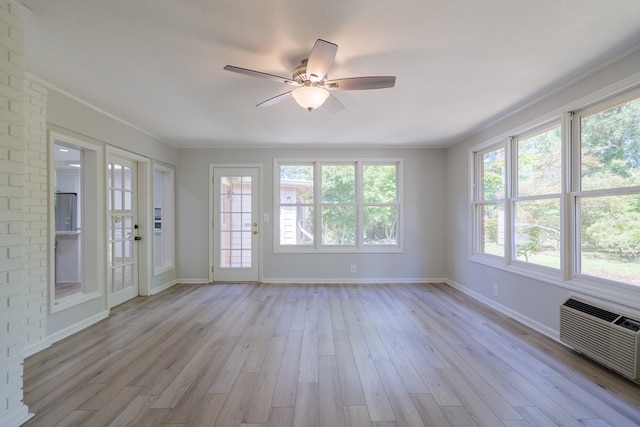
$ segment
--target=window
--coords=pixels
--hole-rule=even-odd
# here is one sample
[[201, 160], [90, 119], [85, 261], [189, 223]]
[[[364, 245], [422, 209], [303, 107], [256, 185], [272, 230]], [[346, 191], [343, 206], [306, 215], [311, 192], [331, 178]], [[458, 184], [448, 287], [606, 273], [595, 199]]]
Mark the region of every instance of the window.
[[493, 147], [478, 153], [476, 157], [476, 185], [474, 197], [474, 205], [476, 233], [474, 252], [503, 257], [505, 256], [505, 212], [506, 176], [505, 147], [503, 146]]
[[92, 144], [50, 131], [52, 172], [51, 207], [51, 251], [52, 257], [50, 274], [52, 278], [51, 283], [50, 301], [51, 313], [98, 296], [103, 282], [100, 262], [101, 258], [99, 246], [101, 221], [100, 210], [100, 175], [99, 168], [101, 156], [101, 148]]
[[584, 284], [612, 282], [640, 285], [640, 122], [640, 91], [636, 90], [573, 113], [566, 113], [567, 133], [559, 121], [533, 129], [499, 143], [473, 152], [474, 170], [472, 255], [475, 260], [501, 260], [506, 267], [513, 265], [533, 271], [538, 270], [559, 278], [573, 280]]
[[154, 237], [153, 241], [154, 247], [154, 274], [156, 275], [174, 268], [174, 173], [173, 169], [167, 167], [159, 164], [154, 164], [153, 169], [153, 184], [154, 188], [153, 199], [153, 212], [154, 216], [153, 221]]
[[315, 221], [314, 206], [314, 164], [298, 164], [292, 165], [284, 164], [279, 167], [279, 187], [280, 203], [279, 218], [280, 230], [279, 239], [280, 245], [301, 246], [309, 246], [314, 245], [314, 225]]
[[397, 241], [397, 220], [398, 216], [397, 189], [397, 165], [365, 164], [362, 172], [363, 219], [364, 223], [363, 234], [363, 245], [395, 245]]
[[513, 253], [512, 257], [516, 260], [553, 268], [560, 269], [561, 220], [560, 207], [562, 184], [562, 146], [560, 125], [556, 124], [550, 128], [516, 137], [512, 139], [512, 149], [515, 155], [515, 167], [512, 204], [514, 221]]
[[275, 234], [278, 238], [275, 243], [276, 249], [282, 251], [375, 251], [399, 250], [400, 184], [400, 161], [299, 161], [275, 160], [278, 215]]
[[616, 99], [576, 113], [573, 120], [575, 145], [574, 180], [572, 200], [575, 205], [576, 234], [575, 239], [576, 252], [575, 273], [585, 275], [640, 285], [640, 150], [640, 96], [633, 98]]
[[322, 245], [347, 246], [354, 246], [356, 238], [356, 205], [355, 164], [323, 164], [320, 166], [321, 172], [321, 215]]

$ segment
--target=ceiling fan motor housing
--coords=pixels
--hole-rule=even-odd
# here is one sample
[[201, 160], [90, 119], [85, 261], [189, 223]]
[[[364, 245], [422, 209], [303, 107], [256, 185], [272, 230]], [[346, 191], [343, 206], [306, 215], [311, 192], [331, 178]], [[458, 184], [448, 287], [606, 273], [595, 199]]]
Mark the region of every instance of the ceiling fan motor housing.
[[[308, 59], [304, 59], [298, 67], [296, 67], [292, 74], [292, 79], [300, 83], [304, 83], [311, 80], [307, 73], [307, 67]], [[322, 83], [322, 81], [326, 80], [326, 76], [321, 76], [322, 80], [316, 83]]]

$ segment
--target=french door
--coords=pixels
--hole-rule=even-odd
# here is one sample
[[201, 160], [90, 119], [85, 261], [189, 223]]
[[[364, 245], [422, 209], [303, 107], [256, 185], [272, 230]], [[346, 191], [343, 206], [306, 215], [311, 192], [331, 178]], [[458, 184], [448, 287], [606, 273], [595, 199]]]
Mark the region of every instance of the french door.
[[212, 193], [213, 197], [212, 224], [212, 267], [209, 279], [216, 281], [245, 282], [259, 281], [259, 250], [260, 246], [259, 207], [260, 171], [259, 167], [212, 167]]
[[107, 168], [108, 208], [108, 274], [109, 306], [113, 307], [138, 296], [138, 252], [137, 241], [141, 238], [138, 234], [137, 183], [138, 178], [136, 162], [131, 160], [110, 155]]

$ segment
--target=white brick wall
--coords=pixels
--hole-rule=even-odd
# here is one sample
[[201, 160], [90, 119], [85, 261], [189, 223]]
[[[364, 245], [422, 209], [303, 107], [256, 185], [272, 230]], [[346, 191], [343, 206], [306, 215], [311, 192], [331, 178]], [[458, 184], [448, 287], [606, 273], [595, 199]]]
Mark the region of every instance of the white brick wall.
[[28, 417], [27, 407], [22, 403], [22, 376], [23, 352], [26, 342], [26, 294], [24, 286], [24, 265], [29, 256], [25, 254], [24, 245], [27, 233], [24, 220], [25, 198], [25, 168], [26, 162], [24, 136], [24, 10], [12, 0], [0, 0], [0, 425], [5, 426], [17, 425]]
[[48, 200], [47, 185], [47, 153], [46, 110], [47, 92], [45, 87], [27, 77], [24, 81], [24, 141], [25, 145], [24, 172], [24, 250], [23, 254], [24, 276], [24, 286], [26, 293], [26, 345], [31, 349], [38, 348], [45, 339], [46, 333], [48, 258], [48, 229], [47, 206]]

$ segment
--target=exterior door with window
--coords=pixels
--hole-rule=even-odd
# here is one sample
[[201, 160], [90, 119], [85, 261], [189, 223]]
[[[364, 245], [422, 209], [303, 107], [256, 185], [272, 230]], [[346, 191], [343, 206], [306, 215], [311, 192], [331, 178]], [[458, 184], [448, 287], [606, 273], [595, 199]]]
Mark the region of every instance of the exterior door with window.
[[139, 295], [138, 280], [138, 251], [137, 242], [140, 238], [138, 234], [137, 197], [137, 167], [134, 161], [110, 155], [107, 168], [108, 204], [108, 272], [109, 306], [114, 307]]
[[259, 200], [260, 176], [258, 167], [214, 167], [212, 172], [213, 198], [213, 213], [212, 217], [213, 241], [211, 279], [215, 281], [246, 282], [259, 281]]

